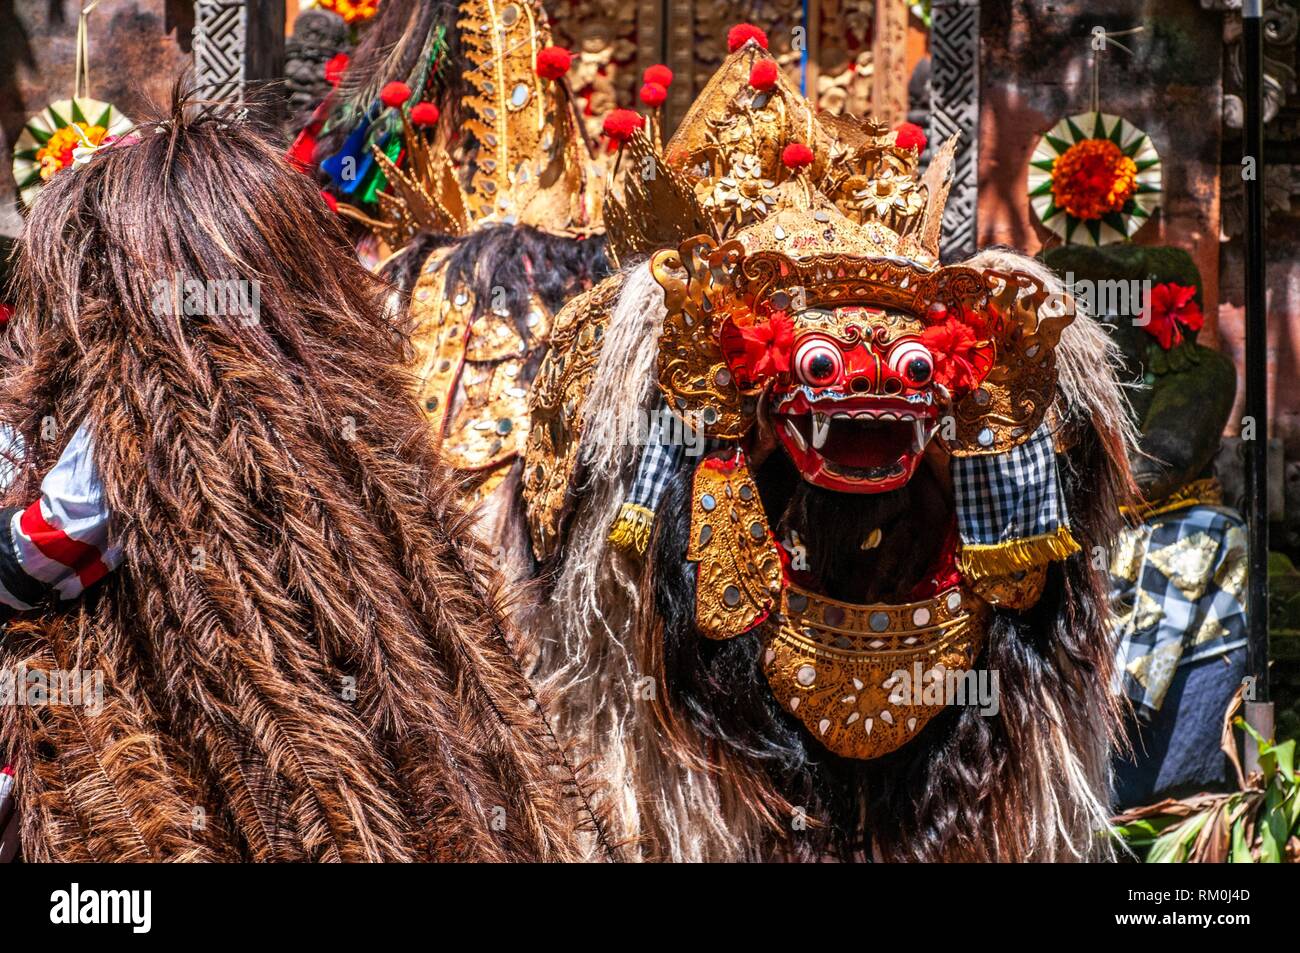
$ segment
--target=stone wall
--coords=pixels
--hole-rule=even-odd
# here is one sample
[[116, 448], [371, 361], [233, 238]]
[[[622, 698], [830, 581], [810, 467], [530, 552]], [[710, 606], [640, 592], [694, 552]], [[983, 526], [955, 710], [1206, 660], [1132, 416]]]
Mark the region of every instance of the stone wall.
[[[14, 0], [0, 5], [0, 158], [0, 234], [14, 235], [20, 227], [11, 164], [12, 147], [28, 117], [54, 100], [70, 97], [73, 87], [79, 2], [65, 0]], [[89, 18], [89, 48], [91, 96], [113, 103], [133, 118], [145, 113], [150, 102], [166, 103], [175, 77], [187, 67], [193, 16], [193, 3], [179, 0], [101, 0]]]
[[1134, 55], [1112, 49], [1103, 54], [1099, 101], [1101, 110], [1124, 117], [1149, 133], [1163, 161], [1164, 191], [1162, 210], [1134, 236], [1139, 244], [1178, 246], [1193, 255], [1204, 282], [1205, 309], [1210, 318], [1203, 342], [1212, 346], [1217, 338], [1213, 319], [1219, 298], [1219, 188], [1222, 37], [1222, 16], [1186, 0], [1006, 0], [982, 3], [979, 245], [1001, 243], [1033, 253], [1059, 240], [1038, 223], [1025, 199], [1029, 158], [1041, 135], [1063, 117], [1091, 109], [1091, 39], [1094, 26], [1116, 33], [1141, 26], [1145, 31], [1119, 39]]

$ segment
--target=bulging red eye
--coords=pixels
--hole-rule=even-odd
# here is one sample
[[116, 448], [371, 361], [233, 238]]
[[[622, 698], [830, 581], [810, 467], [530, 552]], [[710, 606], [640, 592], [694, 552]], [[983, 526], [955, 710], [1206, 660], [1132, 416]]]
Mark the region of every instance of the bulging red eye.
[[838, 347], [824, 340], [814, 339], [800, 344], [795, 355], [794, 365], [799, 377], [805, 384], [816, 387], [825, 387], [836, 382], [842, 374], [843, 366], [843, 357]]
[[933, 374], [934, 364], [932, 355], [926, 347], [918, 341], [904, 341], [895, 346], [889, 354], [889, 366], [908, 386], [919, 387], [930, 382]]

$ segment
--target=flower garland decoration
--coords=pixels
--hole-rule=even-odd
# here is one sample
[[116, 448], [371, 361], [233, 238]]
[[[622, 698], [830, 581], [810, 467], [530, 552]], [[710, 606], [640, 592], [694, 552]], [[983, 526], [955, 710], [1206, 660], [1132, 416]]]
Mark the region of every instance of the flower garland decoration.
[[14, 146], [13, 174], [24, 204], [30, 206], [41, 188], [56, 175], [88, 158], [95, 148], [115, 141], [131, 129], [134, 123], [110, 104], [86, 97], [56, 101], [27, 121]]
[[1027, 188], [1031, 206], [1042, 224], [1069, 243], [1101, 245], [1128, 240], [1152, 215], [1160, 203], [1162, 184], [1161, 160], [1149, 136], [1122, 118], [1098, 111], [1064, 118], [1042, 137], [1031, 157]]

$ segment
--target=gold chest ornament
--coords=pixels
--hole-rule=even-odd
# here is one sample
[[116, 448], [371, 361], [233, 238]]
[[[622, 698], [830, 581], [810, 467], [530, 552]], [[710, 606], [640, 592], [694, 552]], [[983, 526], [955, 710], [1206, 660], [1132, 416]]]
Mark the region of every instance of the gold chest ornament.
[[933, 679], [970, 670], [983, 647], [991, 611], [987, 603], [962, 584], [940, 591], [927, 600], [898, 605], [858, 605], [834, 600], [796, 587], [784, 578], [780, 555], [742, 451], [730, 456], [707, 458], [697, 467], [693, 485], [691, 539], [686, 558], [697, 564], [696, 627], [705, 638], [726, 639], [754, 630], [762, 642], [762, 669], [778, 701], [827, 749], [845, 758], [868, 759], [885, 755], [913, 739], [940, 710], [924, 691]]

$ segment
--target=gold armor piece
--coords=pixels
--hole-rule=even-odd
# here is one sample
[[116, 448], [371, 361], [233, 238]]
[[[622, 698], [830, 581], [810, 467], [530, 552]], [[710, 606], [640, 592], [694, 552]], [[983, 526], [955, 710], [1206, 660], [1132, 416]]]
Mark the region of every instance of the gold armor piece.
[[[930, 599], [903, 605], [857, 605], [836, 601], [788, 584], [782, 595], [779, 616], [764, 629], [763, 667], [770, 687], [783, 707], [797, 718], [820, 743], [840, 757], [866, 759], [885, 755], [913, 739], [941, 709], [924, 691], [936, 672], [967, 673], [984, 646], [989, 616], [987, 605], [960, 585], [941, 592]], [[939, 695], [940, 705], [955, 700]]]
[[691, 535], [686, 558], [697, 564], [696, 626], [701, 634], [712, 639], [727, 639], [748, 631], [766, 619], [776, 602], [782, 583], [782, 566], [776, 543], [772, 538], [759, 495], [741, 450], [728, 459], [708, 457], [696, 467], [693, 481]]

